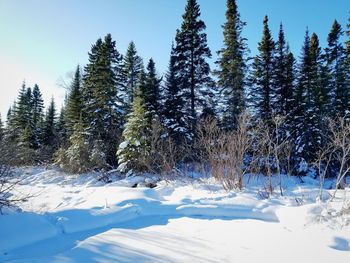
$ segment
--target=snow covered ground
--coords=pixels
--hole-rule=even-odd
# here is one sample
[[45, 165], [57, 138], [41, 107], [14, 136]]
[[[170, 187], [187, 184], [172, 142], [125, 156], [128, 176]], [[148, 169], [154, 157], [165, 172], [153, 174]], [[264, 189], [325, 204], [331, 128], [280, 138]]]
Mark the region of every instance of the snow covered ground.
[[[306, 176], [302, 185], [298, 178], [283, 178], [284, 196], [277, 194], [267, 199], [263, 199], [263, 178], [252, 178], [247, 189], [241, 192], [226, 192], [214, 179], [184, 179], [170, 182], [162, 181], [153, 189], [143, 187], [143, 182], [136, 188], [131, 187], [136, 183], [146, 181], [143, 177], [116, 180], [107, 185], [95, 180], [96, 176], [92, 175], [73, 176], [64, 174], [56, 169], [47, 170], [38, 167], [25, 169], [25, 177], [18, 189], [17, 195], [34, 195], [22, 206], [23, 212], [8, 211], [5, 215], [0, 216], [0, 262], [174, 262], [320, 262], [350, 262], [350, 206], [346, 211], [347, 203], [343, 200], [350, 200], [350, 189], [339, 191], [336, 200], [329, 204], [315, 202], [318, 192], [318, 181]], [[325, 182], [327, 187], [333, 182]]]

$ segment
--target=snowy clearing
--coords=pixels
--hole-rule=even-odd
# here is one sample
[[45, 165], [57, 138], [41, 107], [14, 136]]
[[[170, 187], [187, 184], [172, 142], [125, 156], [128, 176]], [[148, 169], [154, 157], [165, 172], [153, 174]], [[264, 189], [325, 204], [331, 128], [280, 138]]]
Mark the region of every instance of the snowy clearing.
[[[261, 192], [264, 178], [252, 178], [247, 189], [241, 192], [226, 192], [214, 179], [184, 179], [170, 182], [162, 181], [153, 189], [141, 186], [145, 183], [145, 177], [137, 177], [114, 181], [106, 185], [95, 180], [96, 175], [69, 176], [55, 169], [47, 170], [37, 167], [24, 170], [25, 177], [18, 189], [17, 195], [35, 195], [22, 205], [23, 212], [6, 211], [5, 215], [0, 216], [0, 262], [192, 262], [342, 262], [348, 262], [350, 258], [350, 208], [344, 209], [348, 205], [343, 199], [350, 200], [350, 189], [339, 191], [336, 200], [328, 205], [314, 202], [319, 191], [318, 181], [306, 176], [302, 185], [298, 178], [283, 178], [284, 196], [277, 194], [268, 199], [261, 199]], [[332, 181], [326, 181], [326, 188], [330, 185]], [[139, 183], [139, 187], [131, 188], [135, 183]]]

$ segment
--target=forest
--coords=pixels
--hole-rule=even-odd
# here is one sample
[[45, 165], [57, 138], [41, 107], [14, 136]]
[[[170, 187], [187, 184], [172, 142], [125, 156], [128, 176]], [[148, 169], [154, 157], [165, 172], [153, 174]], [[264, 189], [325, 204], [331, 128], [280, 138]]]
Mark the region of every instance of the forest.
[[243, 188], [242, 178], [246, 174], [263, 174], [269, 177], [284, 174], [303, 176], [312, 171], [316, 176], [337, 178], [337, 188], [345, 188], [345, 179], [350, 169], [350, 17], [348, 25], [340, 25], [335, 19], [328, 35], [326, 48], [321, 48], [317, 34], [306, 31], [300, 56], [291, 52], [281, 23], [277, 40], [272, 38], [267, 15], [263, 21], [263, 32], [256, 57], [250, 56], [244, 35], [245, 22], [241, 20], [236, 1], [227, 1], [226, 21], [223, 27], [224, 43], [218, 53], [215, 69], [211, 68], [207, 61], [213, 55], [207, 43], [206, 26], [200, 17], [201, 13], [199, 4], [194, 0], [188, 0], [180, 27], [177, 31], [172, 46], [167, 73], [163, 76], [158, 75], [155, 62], [152, 58], [146, 61], [138, 55], [135, 43], [131, 41], [125, 55], [121, 55], [110, 33], [92, 45], [87, 66], [77, 66], [63, 107], [58, 109], [53, 98], [46, 110], [39, 86], [29, 87], [24, 82], [17, 98], [8, 111], [5, 125], [1, 122], [0, 129], [2, 163], [17, 166], [54, 164], [69, 172], [107, 171], [115, 169], [125, 174], [152, 173], [175, 176], [187, 169], [208, 173], [220, 180], [227, 189]]

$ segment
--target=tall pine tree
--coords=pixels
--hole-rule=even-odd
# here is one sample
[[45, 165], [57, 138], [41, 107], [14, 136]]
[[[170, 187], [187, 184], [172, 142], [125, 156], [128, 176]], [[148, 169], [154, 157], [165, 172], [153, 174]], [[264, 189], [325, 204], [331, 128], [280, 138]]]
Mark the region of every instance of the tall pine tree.
[[262, 39], [258, 45], [258, 49], [259, 53], [254, 59], [250, 80], [252, 85], [250, 97], [251, 102], [254, 107], [255, 114], [258, 119], [265, 121], [269, 121], [273, 113], [273, 101], [275, 93], [273, 89], [274, 85], [273, 81], [274, 79], [275, 48], [275, 44], [272, 38], [270, 30], [268, 24], [268, 18], [269, 17], [265, 16], [263, 24], [264, 24], [263, 34]]
[[215, 73], [218, 77], [218, 83], [223, 99], [223, 126], [228, 129], [231, 129], [235, 127], [235, 123], [238, 116], [243, 110], [245, 106], [245, 99], [244, 90], [246, 71], [247, 67], [245, 57], [244, 57], [247, 51], [246, 39], [242, 37], [242, 30], [245, 25], [245, 23], [241, 21], [239, 13], [237, 9], [237, 5], [235, 0], [227, 0], [226, 22], [223, 27], [224, 31], [224, 47], [218, 52], [219, 58], [217, 62], [216, 62], [219, 68]]
[[211, 53], [207, 43], [207, 36], [205, 32], [206, 26], [204, 22], [200, 18], [200, 8], [196, 0], [188, 0], [183, 17], [183, 21], [180, 30], [177, 31], [176, 38], [175, 57], [176, 55], [176, 67], [178, 71], [179, 82], [185, 103], [184, 105], [187, 115], [191, 121], [189, 130], [194, 131], [197, 121], [198, 114], [205, 108], [214, 108], [214, 105], [210, 105], [210, 98], [213, 93], [212, 87], [213, 85], [210, 75], [210, 67], [206, 60], [206, 59], [211, 58]]
[[123, 84], [119, 92], [120, 93], [120, 97], [122, 101], [123, 110], [125, 111], [125, 114], [129, 114], [136, 90], [139, 79], [140, 73], [143, 67], [142, 59], [137, 53], [136, 47], [134, 42], [130, 42], [126, 54], [123, 59], [122, 72], [123, 80]]
[[180, 142], [189, 137], [189, 132], [186, 127], [189, 127], [188, 122], [184, 109], [184, 100], [182, 96], [181, 88], [179, 84], [179, 80], [178, 71], [176, 67], [176, 60], [175, 53], [173, 45], [172, 47], [168, 69], [168, 70], [165, 76], [165, 83], [163, 88], [164, 104], [163, 110], [162, 112], [164, 125], [168, 131], [168, 135], [176, 141]]
[[46, 113], [44, 124], [44, 128], [43, 139], [44, 145], [51, 147], [54, 149], [58, 146], [57, 143], [57, 139], [56, 120], [56, 108], [55, 103], [53, 98], [52, 98]]
[[345, 61], [346, 56], [345, 51], [340, 39], [343, 34], [343, 32], [340, 24], [335, 20], [332, 26], [331, 31], [328, 36], [328, 45], [326, 49], [327, 62], [331, 77], [330, 82], [330, 86], [329, 88], [333, 97], [333, 107], [334, 115], [340, 114], [338, 115], [344, 116], [348, 108], [349, 102], [350, 97], [349, 90], [346, 84], [346, 59]]

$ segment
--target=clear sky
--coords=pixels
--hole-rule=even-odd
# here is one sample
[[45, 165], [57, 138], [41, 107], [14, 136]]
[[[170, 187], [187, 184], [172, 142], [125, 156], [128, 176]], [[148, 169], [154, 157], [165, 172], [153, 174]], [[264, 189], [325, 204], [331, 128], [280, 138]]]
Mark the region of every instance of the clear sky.
[[[156, 63], [159, 73], [163, 74], [167, 67], [170, 49], [176, 30], [181, 23], [186, 0], [0, 0], [0, 111], [3, 117], [12, 101], [16, 98], [19, 89], [24, 79], [29, 86], [38, 83], [43, 93], [46, 104], [53, 95], [60, 107], [62, 103], [65, 91], [59, 84], [61, 78], [68, 80], [68, 73], [73, 71], [77, 64], [85, 65], [88, 58], [87, 54], [91, 46], [98, 38], [110, 33], [116, 41], [118, 50], [124, 55], [129, 42], [133, 40], [136, 44], [139, 53], [146, 61], [152, 56]], [[270, 19], [270, 27], [274, 35], [277, 35], [280, 22], [284, 24], [287, 39], [293, 52], [299, 57], [306, 27], [312, 32], [317, 32], [324, 47], [332, 23], [336, 18], [345, 28], [350, 10], [350, 0], [237, 0], [242, 20], [248, 23], [243, 33], [248, 40], [248, 44], [252, 54], [256, 53], [256, 46], [261, 37], [263, 16], [267, 14]], [[215, 60], [216, 52], [222, 45], [222, 31], [221, 26], [225, 20], [226, 0], [198, 0], [202, 11], [202, 18], [207, 26], [208, 42], [213, 54], [211, 64]]]

